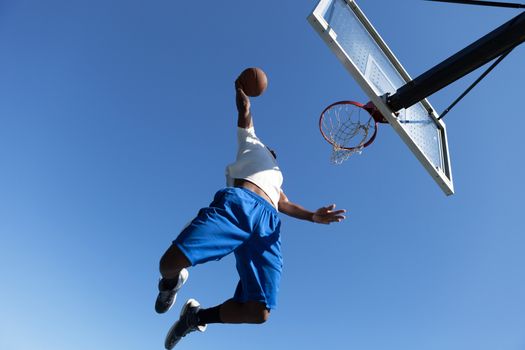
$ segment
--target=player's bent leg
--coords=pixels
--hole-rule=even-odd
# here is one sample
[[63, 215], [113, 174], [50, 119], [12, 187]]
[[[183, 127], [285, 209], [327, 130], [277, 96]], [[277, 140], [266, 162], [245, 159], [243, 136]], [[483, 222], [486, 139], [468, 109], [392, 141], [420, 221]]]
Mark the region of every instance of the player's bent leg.
[[168, 311], [175, 302], [177, 293], [186, 281], [189, 275], [186, 267], [191, 266], [188, 260], [184, 255], [175, 245], [172, 245], [166, 252], [161, 259], [160, 264], [160, 270], [162, 277], [159, 282], [158, 286], [159, 292], [155, 304], [155, 309], [157, 313], [164, 313]]
[[227, 323], [237, 324], [241, 323], [261, 324], [269, 320], [270, 312], [265, 303], [260, 302], [250, 301], [243, 303], [233, 300], [229, 300], [221, 305], [220, 314], [222, 323]]
[[207, 309], [203, 309], [195, 299], [189, 299], [182, 309], [179, 320], [174, 323], [167, 333], [165, 341], [165, 349], [170, 350], [184, 337], [188, 334], [195, 331], [204, 332], [210, 323], [242, 323], [261, 324], [268, 320], [270, 313], [265, 304], [260, 302], [249, 302], [241, 303], [233, 300], [229, 300], [220, 305]]

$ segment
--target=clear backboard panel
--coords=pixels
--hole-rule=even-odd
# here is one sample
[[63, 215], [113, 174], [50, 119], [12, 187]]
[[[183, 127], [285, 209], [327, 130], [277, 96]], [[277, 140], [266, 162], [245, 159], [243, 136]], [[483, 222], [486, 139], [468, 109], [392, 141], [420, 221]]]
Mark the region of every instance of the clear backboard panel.
[[387, 94], [393, 94], [402, 86], [411, 80], [408, 74], [354, 1], [350, 0], [321, 0], [308, 18], [309, 22], [317, 31], [375, 105], [381, 112], [425, 168], [447, 195], [454, 193], [445, 124], [438, 118], [434, 110], [426, 99], [408, 108], [393, 113], [386, 103]]

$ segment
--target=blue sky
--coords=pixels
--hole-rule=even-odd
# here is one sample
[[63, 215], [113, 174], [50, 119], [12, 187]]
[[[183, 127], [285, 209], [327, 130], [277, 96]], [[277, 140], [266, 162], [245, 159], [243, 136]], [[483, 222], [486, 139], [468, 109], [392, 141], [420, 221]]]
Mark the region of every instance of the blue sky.
[[[270, 77], [266, 94], [251, 101], [258, 135], [276, 150], [285, 176], [284, 189], [290, 199], [312, 209], [334, 202], [349, 211], [348, 219], [339, 225], [323, 226], [283, 218], [282, 233], [285, 267], [278, 307], [264, 326], [213, 325], [205, 334], [193, 334], [178, 345], [182, 349], [297, 349], [512, 350], [525, 349], [525, 299], [523, 198], [525, 194], [522, 133], [525, 123], [521, 110], [524, 48], [519, 47], [446, 117], [456, 194], [447, 198], [388, 125], [381, 128], [377, 141], [362, 154], [337, 167], [329, 163], [330, 149], [317, 130], [318, 115], [327, 104], [342, 99], [368, 102], [361, 90], [305, 20], [317, 1], [127, 1], [3, 0], [0, 9], [0, 348], [10, 350], [41, 349], [162, 349], [164, 336], [185, 299], [193, 297], [210, 307], [230, 297], [238, 281], [232, 257], [193, 269], [173, 311], [159, 316], [153, 310], [158, 274], [158, 259], [183, 226], [224, 184], [224, 166], [235, 158], [235, 113], [233, 80], [247, 66], [261, 66]], [[518, 11], [431, 3], [417, 0], [396, 1], [362, 0], [358, 3], [411, 75], [416, 76], [515, 15]], [[441, 111], [477, 76], [478, 72], [431, 96], [430, 102]]]

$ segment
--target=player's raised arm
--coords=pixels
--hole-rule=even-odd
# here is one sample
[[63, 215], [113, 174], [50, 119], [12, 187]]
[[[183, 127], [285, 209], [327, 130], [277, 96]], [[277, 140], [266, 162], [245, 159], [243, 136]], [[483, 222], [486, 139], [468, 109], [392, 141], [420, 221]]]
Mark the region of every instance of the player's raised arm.
[[236, 91], [236, 102], [238, 113], [238, 117], [237, 126], [241, 128], [247, 129], [248, 128], [253, 127], [253, 122], [250, 109], [251, 105], [249, 97], [245, 94], [240, 85], [237, 79], [235, 83]]
[[235, 81], [236, 95], [236, 101], [238, 112], [238, 127], [243, 128], [249, 128], [253, 126], [253, 122], [250, 110], [250, 100], [248, 96], [253, 97], [260, 96], [266, 89], [268, 85], [268, 79], [265, 73], [262, 69], [255, 67], [251, 67], [244, 70]]
[[287, 215], [298, 219], [305, 220], [317, 223], [324, 224], [329, 224], [333, 222], [340, 222], [347, 218], [343, 215], [347, 211], [343, 209], [339, 210], [334, 210], [336, 206], [335, 204], [320, 208], [314, 212], [308, 210], [297, 204], [290, 201], [285, 194], [281, 191], [280, 199], [278, 205], [279, 211]]

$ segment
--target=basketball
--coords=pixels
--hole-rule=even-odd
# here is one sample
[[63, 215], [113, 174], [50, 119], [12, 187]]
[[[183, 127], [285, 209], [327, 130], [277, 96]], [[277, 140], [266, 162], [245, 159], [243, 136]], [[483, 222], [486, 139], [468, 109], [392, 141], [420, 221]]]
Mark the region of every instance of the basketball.
[[239, 76], [238, 81], [242, 89], [247, 96], [253, 97], [260, 96], [266, 89], [268, 84], [267, 77], [263, 70], [255, 67], [251, 67], [244, 70]]

